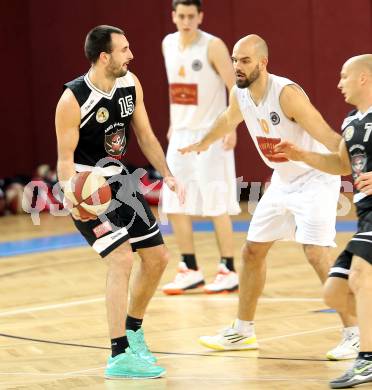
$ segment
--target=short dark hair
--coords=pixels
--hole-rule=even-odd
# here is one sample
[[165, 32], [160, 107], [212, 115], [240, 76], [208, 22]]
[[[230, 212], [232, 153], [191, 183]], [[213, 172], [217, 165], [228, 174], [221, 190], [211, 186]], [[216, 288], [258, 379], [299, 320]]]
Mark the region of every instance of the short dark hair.
[[99, 25], [90, 30], [86, 37], [84, 49], [86, 58], [93, 64], [97, 62], [98, 59], [101, 52], [112, 53], [111, 38], [111, 33], [116, 33], [125, 35], [123, 31], [119, 28], [107, 25]]
[[187, 5], [185, 6], [195, 5], [200, 13], [202, 6], [202, 0], [172, 0], [172, 6], [174, 11], [175, 11], [178, 5]]

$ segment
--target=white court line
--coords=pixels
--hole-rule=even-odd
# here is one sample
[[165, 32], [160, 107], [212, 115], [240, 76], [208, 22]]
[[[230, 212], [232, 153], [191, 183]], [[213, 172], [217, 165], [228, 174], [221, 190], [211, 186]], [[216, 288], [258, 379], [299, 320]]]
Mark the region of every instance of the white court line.
[[338, 329], [341, 327], [339, 326], [335, 326], [331, 327], [321, 328], [309, 331], [298, 332], [285, 335], [277, 336], [266, 338], [258, 339], [258, 343], [261, 344], [259, 343], [275, 340], [302, 335], [308, 334], [319, 333], [329, 330]]
[[[105, 300], [104, 296], [99, 298], [94, 298], [76, 301], [54, 304], [47, 305], [36, 307], [18, 309], [2, 312], [0, 312], [0, 317], [2, 317], [20, 314], [36, 312], [75, 306], [104, 301]], [[186, 296], [184, 297], [178, 297], [174, 299], [170, 297], [153, 297], [152, 300], [168, 300], [169, 302], [173, 302], [177, 300], [197, 301], [201, 300], [206, 301], [235, 301], [239, 298], [235, 297], [194, 297]], [[261, 298], [260, 302], [270, 303], [273, 302], [322, 302], [322, 298], [289, 298], [285, 297], [281, 298], [280, 297], [276, 298]]]
[[70, 374], [68, 375], [72, 374], [70, 375], [78, 374], [86, 372], [98, 370], [102, 370], [106, 368], [106, 366], [102, 366], [102, 367], [91, 368], [82, 370], [74, 371], [72, 371], [64, 374]]
[[[209, 296], [207, 297], [203, 297], [195, 296], [197, 297], [187, 296], [177, 296], [175, 297], [153, 297], [152, 300], [168, 300], [173, 299], [174, 301], [183, 300], [191, 301], [195, 300], [195, 301], [199, 300], [210, 301], [237, 301], [239, 296], [231, 297], [213, 297]], [[263, 302], [267, 303], [274, 302], [321, 302], [324, 300], [321, 298], [299, 298], [281, 297], [276, 298], [259, 298], [259, 302]]]
[[87, 374], [88, 372], [93, 371], [100, 370], [104, 370], [106, 366], [101, 366], [103, 367], [98, 367], [86, 369], [75, 371], [66, 372], [54, 373], [46, 373], [24, 372], [0, 372], [0, 375], [18, 375], [23, 376], [27, 375], [30, 376], [44, 376], [49, 377], [53, 376], [62, 377], [69, 376], [73, 377], [96, 376], [103, 376], [99, 374]]
[[102, 298], [95, 298], [69, 302], [64, 303], [47, 305], [43, 306], [27, 308], [13, 310], [4, 312], [0, 312], [0, 317], [26, 313], [30, 313], [39, 311], [43, 311], [53, 309], [57, 309], [59, 308], [75, 306], [104, 301], [105, 298], [101, 297]]
[[[75, 377], [83, 377], [98, 376], [102, 377], [102, 375], [100, 374], [74, 374], [74, 372], [58, 373], [49, 373], [23, 372], [0, 372], [0, 376], [3, 375], [25, 376], [34, 376], [55, 377], [70, 377], [68, 376]], [[0, 385], [2, 385], [1, 381]]]
[[[329, 330], [340, 329], [340, 326], [334, 326], [330, 327], [320, 328], [318, 329], [300, 332], [291, 333], [289, 334], [271, 337], [265, 338], [258, 338], [258, 344], [265, 343], [271, 341], [287, 338], [303, 335], [319, 333], [325, 332]], [[175, 357], [186, 358], [191, 356], [186, 354], [184, 355], [177, 355], [171, 357], [173, 358]], [[169, 354], [169, 355], [158, 357], [158, 359], [163, 359], [168, 357], [173, 354]], [[226, 350], [222, 352], [237, 352], [232, 350], [231, 351], [227, 350]], [[226, 356], [226, 358], [235, 358], [235, 356]]]
[[301, 377], [297, 378], [289, 377], [285, 378], [277, 377], [235, 377], [237, 376], [231, 377], [200, 377], [194, 376], [190, 377], [186, 376], [181, 376], [177, 377], [173, 376], [167, 376], [165, 377], [169, 380], [206, 380], [214, 382], [217, 381], [217, 382], [246, 381], [281, 381], [296, 382], [300, 381], [307, 382], [328, 382], [328, 379], [312, 378], [303, 378]]
[[[45, 305], [37, 307], [25, 308], [0, 312], [0, 317], [10, 316], [20, 314], [36, 312], [76, 306], [104, 301], [105, 297], [92, 298], [62, 303]], [[73, 377], [102, 377], [100, 374], [89, 373], [89, 371], [103, 370], [105, 367], [98, 367], [87, 369], [62, 373], [44, 373], [18, 372], [0, 372], [0, 376], [35, 376], [60, 378]], [[236, 381], [256, 381], [261, 382], [265, 381], [298, 382], [328, 382], [323, 379], [299, 378], [281, 378], [277, 377], [267, 378], [258, 377], [224, 378], [215, 378], [201, 377], [199, 379], [217, 382]], [[175, 300], [200, 301], [236, 301], [238, 297], [196, 297], [184, 296], [173, 299], [169, 297], [154, 297], [153, 300], [167, 300], [174, 303]], [[296, 298], [278, 297], [276, 298], [261, 298], [259, 302], [264, 302], [268, 303], [275, 302], [322, 302], [321, 298]], [[259, 340], [261, 344], [269, 341], [302, 335], [322, 332], [339, 328], [340, 327], [330, 327], [313, 330], [266, 338]], [[195, 377], [183, 377], [167, 376], [168, 379], [175, 380], [195, 380]], [[186, 355], [182, 356], [176, 356], [180, 358], [184, 357], [187, 358], [191, 356]], [[173, 360], [176, 357], [172, 356]], [[160, 359], [165, 357], [164, 355]]]

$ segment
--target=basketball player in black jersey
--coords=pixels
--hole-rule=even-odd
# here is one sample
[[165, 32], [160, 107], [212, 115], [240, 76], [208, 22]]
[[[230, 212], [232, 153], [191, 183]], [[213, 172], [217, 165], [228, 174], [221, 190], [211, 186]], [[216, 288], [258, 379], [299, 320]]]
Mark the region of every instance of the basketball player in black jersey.
[[[75, 225], [94, 249], [107, 260], [106, 304], [112, 349], [105, 372], [106, 378], [151, 378], [163, 375], [166, 369], [154, 364], [156, 359], [147, 348], [141, 326], [146, 307], [154, 293], [167, 263], [168, 255], [156, 220], [142, 195], [136, 188], [136, 182], [125, 168], [124, 158], [131, 125], [141, 149], [152, 165], [162, 174], [165, 184], [178, 194], [182, 204], [183, 192], [167, 166], [163, 151], [151, 128], [144, 104], [142, 87], [137, 77], [128, 71], [128, 66], [133, 57], [129, 44], [122, 30], [109, 26], [97, 26], [88, 33], [85, 44], [85, 53], [92, 66], [87, 74], [67, 83], [56, 108], [56, 127], [58, 146], [58, 176], [67, 197], [70, 190], [70, 180], [77, 171], [96, 171], [104, 175], [110, 184], [116, 202], [103, 217], [92, 219], [82, 219], [75, 207], [72, 211]], [[133, 251], [138, 251], [142, 265], [135, 279], [128, 306], [128, 282], [133, 262]]]
[[[335, 389], [352, 387], [363, 383], [372, 382], [372, 213], [372, 54], [366, 54], [350, 58], [342, 68], [340, 81], [338, 86], [345, 98], [346, 102], [353, 105], [357, 108], [349, 114], [342, 124], [343, 138], [338, 153], [322, 154], [305, 151], [286, 141], [281, 142], [276, 148], [277, 156], [284, 156], [289, 159], [302, 161], [313, 167], [332, 174], [340, 174], [347, 175], [351, 173], [354, 181], [354, 197], [358, 218], [358, 230], [336, 261], [335, 265], [331, 268], [326, 286], [329, 296], [327, 301], [333, 301], [336, 305], [347, 304], [347, 291], [342, 292], [334, 288], [334, 278], [348, 279], [348, 285], [355, 298], [357, 315], [360, 331], [360, 352], [352, 367], [342, 376], [330, 382], [330, 387]], [[348, 289], [346, 283], [344, 291]]]

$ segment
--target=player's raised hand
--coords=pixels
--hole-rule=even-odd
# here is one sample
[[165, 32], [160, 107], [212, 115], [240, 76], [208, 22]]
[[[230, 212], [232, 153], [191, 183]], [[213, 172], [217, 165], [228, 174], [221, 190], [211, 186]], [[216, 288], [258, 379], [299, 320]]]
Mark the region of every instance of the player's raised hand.
[[355, 181], [356, 188], [361, 192], [366, 193], [364, 194], [371, 195], [372, 193], [372, 172], [366, 172], [361, 174], [360, 174], [358, 178]]
[[206, 145], [201, 142], [200, 142], [189, 145], [183, 148], [178, 149], [178, 150], [181, 154], [192, 153], [190, 152], [195, 152], [199, 153], [204, 151], [208, 149], [209, 145]]
[[179, 201], [180, 205], [183, 205], [185, 202], [185, 188], [182, 183], [181, 183], [173, 176], [167, 176], [163, 178], [164, 183], [168, 186], [170, 190], [175, 192], [177, 194]]
[[273, 158], [277, 159], [281, 158], [290, 160], [295, 161], [301, 161], [302, 159], [302, 154], [303, 150], [294, 144], [288, 141], [281, 141], [281, 142], [277, 144], [274, 148]]

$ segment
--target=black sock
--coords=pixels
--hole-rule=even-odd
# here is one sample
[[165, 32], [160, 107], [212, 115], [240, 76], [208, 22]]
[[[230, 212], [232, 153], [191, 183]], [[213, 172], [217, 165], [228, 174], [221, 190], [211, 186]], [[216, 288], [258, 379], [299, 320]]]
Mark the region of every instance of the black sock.
[[359, 352], [358, 357], [358, 359], [362, 359], [370, 361], [372, 361], [372, 352]]
[[143, 319], [140, 319], [132, 317], [128, 315], [127, 314], [126, 323], [126, 329], [129, 330], [135, 331], [135, 332], [140, 329], [142, 325]]
[[120, 354], [125, 352], [125, 349], [129, 346], [128, 341], [126, 336], [123, 336], [118, 338], [112, 339], [111, 340], [112, 357], [114, 357]]
[[195, 254], [182, 254], [181, 257], [181, 261], [185, 263], [187, 267], [188, 268], [194, 270], [198, 270]]
[[220, 262], [226, 266], [228, 270], [235, 272], [234, 263], [234, 258], [232, 257], [221, 257], [221, 258]]

